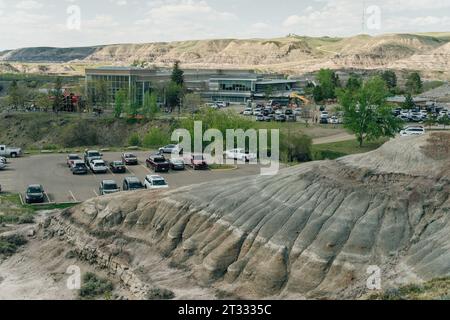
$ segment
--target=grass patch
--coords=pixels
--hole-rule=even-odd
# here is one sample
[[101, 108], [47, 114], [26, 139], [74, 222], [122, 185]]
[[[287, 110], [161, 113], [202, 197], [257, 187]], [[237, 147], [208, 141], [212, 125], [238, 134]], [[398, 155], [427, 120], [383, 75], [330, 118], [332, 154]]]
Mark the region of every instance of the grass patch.
[[7, 193], [2, 193], [0, 196], [0, 223], [15, 224], [27, 224], [34, 223], [34, 213], [38, 211], [47, 210], [63, 210], [77, 205], [77, 203], [57, 204], [30, 205], [22, 204], [19, 194]]
[[33, 214], [34, 214], [34, 210], [28, 206], [23, 206], [21, 202], [18, 194], [1, 193], [0, 196], [0, 224], [26, 224], [33, 223], [34, 219]]
[[27, 241], [23, 236], [19, 235], [10, 235], [12, 236], [4, 237], [0, 237], [0, 255], [9, 256], [15, 254], [20, 247], [26, 245]]
[[95, 273], [86, 273], [83, 277], [82, 286], [79, 292], [79, 297], [82, 299], [94, 299], [102, 297], [108, 300], [111, 296], [114, 288], [113, 284], [109, 280], [98, 277]]
[[235, 167], [234, 165], [220, 164], [210, 164], [209, 167], [210, 170], [230, 170], [235, 169]]
[[355, 140], [351, 140], [347, 141], [315, 145], [312, 146], [312, 152], [314, 160], [333, 160], [344, 156], [369, 152], [377, 149], [383, 145], [387, 140], [385, 139], [381, 139], [376, 141], [370, 142], [366, 142], [363, 147], [359, 147], [359, 143]]
[[389, 289], [383, 292], [372, 295], [368, 298], [371, 300], [446, 300], [450, 299], [450, 277], [445, 277], [432, 280], [422, 284], [412, 284], [408, 285], [398, 288]]

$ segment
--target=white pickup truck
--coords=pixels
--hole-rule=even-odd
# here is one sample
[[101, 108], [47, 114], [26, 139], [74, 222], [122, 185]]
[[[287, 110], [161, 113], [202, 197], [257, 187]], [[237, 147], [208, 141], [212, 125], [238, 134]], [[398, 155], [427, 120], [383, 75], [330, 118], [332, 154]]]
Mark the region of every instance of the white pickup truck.
[[7, 157], [15, 158], [21, 156], [22, 154], [22, 150], [19, 148], [12, 148], [8, 147], [5, 145], [0, 145], [0, 156]]

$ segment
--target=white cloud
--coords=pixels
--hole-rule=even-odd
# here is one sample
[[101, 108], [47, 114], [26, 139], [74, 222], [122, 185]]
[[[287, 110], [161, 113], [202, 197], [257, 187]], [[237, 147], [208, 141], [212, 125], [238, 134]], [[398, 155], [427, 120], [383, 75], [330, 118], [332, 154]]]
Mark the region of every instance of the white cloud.
[[33, 0], [24, 0], [26, 1], [21, 1], [16, 4], [15, 6], [17, 9], [26, 10], [34, 10], [39, 9], [43, 7], [43, 4]]

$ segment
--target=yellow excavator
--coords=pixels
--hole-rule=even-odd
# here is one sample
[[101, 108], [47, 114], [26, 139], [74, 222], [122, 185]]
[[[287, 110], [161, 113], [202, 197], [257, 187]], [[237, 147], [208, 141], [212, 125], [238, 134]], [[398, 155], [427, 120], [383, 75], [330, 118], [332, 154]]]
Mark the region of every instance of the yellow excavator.
[[292, 100], [297, 99], [303, 101], [303, 102], [305, 105], [309, 105], [311, 102], [310, 100], [306, 98], [306, 97], [294, 92], [295, 93], [291, 93], [289, 97], [291, 101]]

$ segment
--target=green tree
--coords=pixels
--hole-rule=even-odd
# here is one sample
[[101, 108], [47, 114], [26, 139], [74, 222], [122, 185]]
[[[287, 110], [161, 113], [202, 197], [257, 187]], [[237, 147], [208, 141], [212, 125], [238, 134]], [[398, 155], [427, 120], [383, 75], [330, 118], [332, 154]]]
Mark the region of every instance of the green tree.
[[109, 96], [109, 92], [108, 83], [107, 81], [102, 79], [103, 80], [100, 80], [96, 81], [95, 86], [96, 104], [97, 107], [101, 107], [102, 109], [106, 109], [110, 101]]
[[134, 102], [129, 99], [127, 99], [125, 105], [125, 111], [130, 118], [134, 119], [136, 118], [138, 114], [139, 108], [138, 104]]
[[53, 103], [51, 99], [48, 95], [49, 94], [41, 93], [36, 96], [35, 101], [37, 107], [44, 110], [46, 112], [51, 108]]
[[450, 117], [448, 115], [444, 115], [446, 116], [441, 117], [438, 121], [439, 124], [444, 126], [444, 131], [446, 128], [446, 127], [450, 125]]
[[11, 84], [8, 89], [8, 103], [14, 107], [18, 107], [23, 104], [23, 97], [21, 96], [19, 86], [16, 80], [13, 80]]
[[180, 106], [180, 102], [182, 97], [182, 91], [183, 93], [182, 87], [175, 82], [171, 81], [166, 88], [165, 92], [167, 105], [172, 112], [176, 107]]
[[158, 100], [157, 94], [154, 91], [153, 93], [147, 92], [144, 97], [144, 105], [143, 112], [145, 116], [151, 119], [153, 119], [156, 114], [158, 113], [159, 109], [157, 104]]
[[271, 99], [272, 96], [274, 92], [273, 87], [270, 85], [266, 87], [265, 90], [264, 89], [266, 99], [269, 99], [267, 100]]
[[349, 78], [346, 85], [346, 89], [353, 91], [357, 91], [361, 88], [362, 84], [362, 81], [360, 77], [356, 75], [352, 74]]
[[407, 79], [406, 86], [407, 92], [411, 94], [419, 94], [421, 93], [423, 88], [423, 83], [420, 75], [418, 72], [414, 72], [410, 74]]
[[54, 112], [58, 112], [62, 110], [64, 103], [63, 91], [62, 86], [62, 79], [59, 77], [57, 77], [54, 86], [53, 93], [52, 91], [53, 99], [53, 110]]
[[183, 72], [180, 68], [180, 62], [178, 61], [177, 60], [174, 64], [171, 79], [171, 81], [177, 84], [178, 86], [183, 87], [184, 85], [184, 70]]
[[115, 97], [115, 102], [114, 115], [116, 118], [120, 118], [120, 117], [124, 111], [126, 103], [127, 103], [128, 95], [126, 90], [124, 89], [120, 89], [122, 90], [117, 91]]
[[143, 144], [142, 143], [141, 139], [138, 133], [134, 133], [129, 137], [128, 141], [128, 145], [132, 147], [136, 147], [135, 146], [139, 147]]
[[317, 75], [317, 79], [320, 85], [322, 91], [323, 99], [332, 99], [336, 98], [336, 88], [340, 87], [340, 82], [339, 78], [334, 71], [333, 71], [329, 69], [321, 69]]
[[413, 109], [416, 107], [414, 100], [414, 99], [410, 93], [409, 93], [405, 95], [405, 102], [403, 104], [403, 108], [408, 110]]
[[392, 107], [387, 104], [387, 98], [389, 94], [387, 87], [384, 81], [381, 77], [374, 77], [365, 83], [359, 91], [354, 93], [349, 90], [343, 90], [339, 92], [339, 101], [343, 108], [344, 112], [345, 127], [355, 134], [361, 148], [365, 141], [372, 141], [382, 137], [394, 137], [398, 131], [402, 128], [401, 120], [392, 115]]
[[397, 76], [395, 72], [391, 70], [387, 70], [381, 73], [381, 77], [385, 82], [387, 86], [387, 87], [391, 93], [394, 93], [397, 87]]
[[321, 86], [315, 86], [313, 90], [313, 94], [314, 100], [318, 103], [322, 102], [324, 99], [324, 95]]

